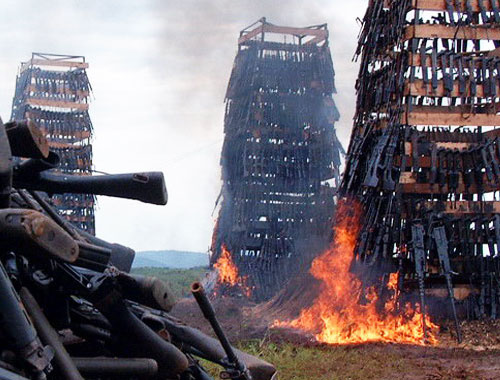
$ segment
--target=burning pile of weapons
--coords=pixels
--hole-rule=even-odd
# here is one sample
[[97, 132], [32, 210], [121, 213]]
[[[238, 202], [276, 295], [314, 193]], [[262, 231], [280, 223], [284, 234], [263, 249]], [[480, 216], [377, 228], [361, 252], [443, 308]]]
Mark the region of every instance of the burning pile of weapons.
[[238, 50], [227, 88], [224, 127], [225, 138], [221, 155], [222, 177], [223, 183], [221, 208], [212, 246], [211, 266], [221, 258], [223, 245], [228, 248], [241, 276], [252, 290], [252, 299], [259, 302], [270, 299], [310, 263], [310, 257], [319, 252], [309, 245], [307, 250], [302, 250], [305, 241], [322, 239], [329, 234], [331, 211], [334, 207], [333, 194], [340, 179], [339, 170], [343, 149], [336, 136], [334, 124], [340, 117], [332, 96], [335, 92], [334, 71], [328, 43], [328, 32], [326, 24], [300, 28], [274, 25], [262, 19], [242, 31], [238, 40]]
[[397, 293], [398, 275], [393, 274], [387, 283], [387, 287], [378, 292], [372, 287], [364, 287], [359, 277], [350, 270], [354, 257], [353, 253], [361, 225], [361, 206], [355, 202], [343, 200], [338, 205], [334, 230], [334, 239], [329, 249], [314, 260], [310, 271], [313, 276], [321, 281], [320, 293], [310, 307], [302, 310], [298, 318], [291, 321], [275, 321], [273, 326], [296, 328], [312, 332], [318, 341], [333, 344], [341, 344], [371, 342], [390, 342], [420, 344], [437, 344], [437, 339], [434, 333], [438, 327], [425, 314], [420, 312], [419, 305], [413, 306], [408, 302], [403, 304]]
[[164, 379], [211, 379], [196, 358], [204, 358], [225, 368], [220, 377], [236, 379], [270, 379], [276, 371], [272, 365], [232, 348], [218, 323], [213, 310], [200, 284], [192, 284], [192, 291], [205, 316], [212, 326], [219, 340], [213, 339], [173, 318], [168, 314], [174, 303], [167, 285], [157, 278], [136, 276], [128, 274], [135, 251], [121, 245], [108, 243], [72, 226], [57, 214], [38, 190], [49, 193], [86, 193], [134, 199], [155, 204], [167, 204], [167, 195], [162, 173], [156, 172], [99, 176], [74, 176], [50, 174], [45, 171], [58, 165], [59, 157], [50, 151], [45, 137], [32, 124], [11, 122], [4, 125], [0, 119], [0, 232], [1, 236], [0, 267], [0, 379], [134, 379], [141, 378]]
[[[498, 103], [500, 68], [498, 54], [500, 16], [497, 1], [450, 1], [374, 0], [369, 2], [362, 26], [356, 56], [361, 59], [357, 87], [357, 103], [354, 126], [339, 194], [344, 197], [357, 198], [365, 209], [362, 224], [354, 250], [355, 263], [370, 272], [365, 285], [384, 287], [391, 273], [400, 272], [398, 291], [402, 295], [417, 294], [424, 313], [428, 303], [430, 312], [454, 319], [457, 340], [461, 341], [460, 318], [498, 318], [500, 299], [500, 205], [495, 193], [500, 189], [500, 130], [492, 127], [500, 125]], [[436, 302], [426, 302], [427, 295]]]
[[234, 262], [231, 253], [224, 244], [221, 250], [221, 254], [218, 260], [213, 264], [213, 268], [217, 271], [217, 282], [215, 286], [215, 294], [221, 293], [224, 294], [226, 290], [234, 294], [234, 290], [239, 289], [247, 298], [251, 297], [252, 292], [250, 287], [247, 284], [247, 276], [240, 276], [238, 268]]

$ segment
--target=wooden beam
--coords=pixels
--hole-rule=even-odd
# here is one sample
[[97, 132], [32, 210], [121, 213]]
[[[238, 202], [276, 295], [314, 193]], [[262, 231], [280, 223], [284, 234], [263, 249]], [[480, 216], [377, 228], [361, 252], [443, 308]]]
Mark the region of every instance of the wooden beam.
[[[447, 194], [452, 191], [448, 189], [448, 185], [441, 187], [437, 184], [432, 185], [426, 183], [422, 184], [412, 183], [405, 184], [399, 184], [401, 193], [422, 194]], [[474, 184], [470, 186], [467, 192], [463, 184], [459, 184], [457, 188], [453, 192], [457, 194], [475, 194], [479, 192], [479, 188]], [[486, 193], [500, 190], [499, 186], [483, 185], [481, 192]]]
[[[76, 172], [71, 172], [71, 176], [92, 176], [92, 173], [88, 171], [74, 171]], [[68, 175], [68, 173], [63, 173], [60, 169], [56, 168], [57, 169], [53, 169], [53, 172], [59, 175]]]
[[[76, 91], [61, 86], [57, 86], [56, 88], [57, 92], [48, 91], [49, 93], [54, 94], [75, 95], [81, 98], [84, 98], [90, 96], [89, 91], [76, 90]], [[36, 85], [32, 84], [31, 84], [25, 88], [28, 93], [31, 92], [37, 93], [38, 92], [44, 93], [47, 92], [36, 88]]]
[[[421, 62], [421, 58], [420, 54], [415, 54], [408, 51], [408, 61], [410, 66], [422, 66]], [[432, 59], [430, 54], [425, 54], [425, 66], [428, 68], [432, 67]], [[482, 67], [482, 63], [481, 59], [474, 59], [475, 68], [479, 69]], [[483, 56], [490, 56], [495, 50], [490, 51], [483, 51]], [[442, 62], [439, 58], [436, 63], [438, 68], [442, 68]], [[458, 62], [455, 60], [453, 60], [453, 67], [458, 69]], [[446, 61], [449, 66], [449, 59]], [[464, 67], [467, 68], [469, 67]]]
[[[451, 192], [447, 184], [441, 187], [437, 184], [423, 183], [417, 183], [416, 173], [410, 172], [402, 172], [399, 181], [400, 190], [404, 193], [431, 194], [445, 194]], [[458, 173], [459, 175], [458, 187], [452, 192], [459, 193], [477, 193], [480, 191], [484, 193], [487, 192], [491, 192], [500, 190], [500, 184], [490, 183], [487, 179], [485, 174], [483, 174], [483, 185], [481, 189], [475, 184], [470, 185], [468, 191], [463, 182], [462, 173]]]
[[[411, 8], [414, 9], [436, 11], [447, 11], [446, 0], [412, 0]], [[479, 4], [478, 0], [468, 0], [470, 5], [473, 12], [479, 12], [480, 10]], [[491, 11], [492, 9], [490, 1], [484, 1], [484, 7], [487, 11]], [[466, 12], [466, 2], [461, 0], [460, 12]], [[456, 2], [452, 1], [453, 9], [456, 10]]]
[[[59, 149], [64, 149], [79, 150], [83, 147], [80, 145], [76, 145], [73, 143], [67, 143], [51, 141], [49, 139], [49, 144], [50, 148]], [[76, 138], [74, 139], [82, 140], [90, 137], [91, 136], [86, 134], [88, 133], [75, 133], [74, 137]]]
[[293, 27], [280, 26], [269, 24], [263, 24], [245, 34], [238, 39], [238, 44], [241, 44], [253, 38], [262, 33], [288, 34], [298, 36], [313, 36], [322, 40], [328, 38], [328, 31], [325, 29], [297, 28]]
[[288, 42], [286, 43], [268, 41], [252, 40], [248, 40], [239, 45], [247, 46], [251, 46], [258, 45], [262, 49], [266, 50], [287, 51], [310, 51], [317, 45], [308, 44], [307, 42], [300, 45], [293, 43]]
[[[457, 142], [434, 142], [434, 143], [438, 149], [441, 148], [454, 150], [455, 149], [461, 151], [469, 149], [471, 146], [475, 146], [479, 143]], [[413, 148], [413, 144], [410, 142], [405, 142], [404, 144], [405, 154], [409, 156], [411, 156]]]
[[402, 184], [415, 184], [416, 182], [415, 176], [413, 172], [402, 172], [401, 174], [400, 172], [399, 183]]
[[[483, 139], [488, 139], [493, 140], [498, 137], [500, 137], [500, 128], [484, 131], [480, 134], [475, 130], [470, 131], [467, 133], [462, 132], [462, 135], [468, 136], [461, 139], [464, 141], [460, 141], [460, 138], [454, 136], [452, 131], [452, 141], [446, 131], [419, 131], [419, 136], [421, 136], [423, 141], [426, 141], [438, 144], [438, 147], [446, 147], [450, 144], [451, 149], [461, 149], [460, 145], [465, 149], [466, 146], [470, 147], [478, 144], [478, 141], [483, 141]], [[406, 142], [405, 145], [406, 149], [411, 149], [411, 142]]]
[[[65, 136], [76, 139], [79, 141], [85, 139], [87, 139], [91, 137], [91, 135], [90, 131], [72, 131], [74, 132], [69, 131], [65, 132], [61, 131], [56, 133], [60, 136]], [[40, 128], [40, 129], [45, 135], [48, 140], [50, 145], [55, 146], [51, 144], [58, 144], [54, 141], [51, 141], [51, 133], [44, 128]], [[81, 148], [81, 145], [76, 147]], [[63, 144], [68, 144], [66, 143], [60, 143]]]
[[241, 44], [251, 39], [259, 34], [263, 32], [263, 25], [260, 25], [260, 26], [245, 34], [238, 39], [238, 44]]
[[435, 144], [438, 149], [441, 148], [453, 150], [457, 150], [462, 151], [467, 150], [472, 146], [477, 145], [477, 143], [457, 142], [436, 142]]
[[308, 45], [317, 44], [321, 42], [326, 40], [326, 36], [317, 36], [312, 39], [306, 42], [304, 45]]
[[446, 214], [495, 214], [500, 213], [500, 201], [430, 201], [426, 201], [422, 203], [423, 207], [427, 209], [431, 209], [442, 212]]
[[403, 113], [401, 117], [401, 123], [412, 125], [428, 125], [459, 126], [500, 126], [500, 115], [495, 114], [477, 113], [476, 114], [470, 113], [470, 108], [453, 107], [423, 106], [413, 106], [412, 111]]
[[[411, 53], [413, 52], [408, 52], [408, 61], [410, 66], [422, 66], [422, 62], [421, 55], [417, 53], [417, 54]], [[426, 53], [425, 60], [425, 66], [430, 67], [432, 66], [432, 60], [431, 55], [427, 54]], [[441, 67], [442, 64], [440, 59], [437, 62], [438, 67]]]
[[[90, 220], [90, 216], [85, 216], [69, 215], [65, 215], [65, 219], [75, 223], [80, 222], [84, 222]], [[67, 209], [69, 207], [60, 207], [63, 209]], [[75, 206], [78, 208], [85, 208], [83, 207]]]
[[66, 101], [58, 101], [54, 100], [44, 99], [29, 98], [26, 102], [28, 105], [35, 106], [49, 107], [66, 108], [81, 110], [88, 110], [90, 106], [86, 103], [78, 103]]
[[33, 59], [32, 59], [27, 62], [29, 64], [40, 66], [46, 66], [65, 67], [78, 68], [87, 69], [90, 65], [86, 62], [76, 62], [72, 61], [56, 60]]
[[[447, 95], [444, 86], [443, 80], [438, 80], [438, 88], [434, 91], [430, 80], [428, 84], [424, 84], [423, 80], [418, 79], [411, 83], [407, 81], [405, 85], [404, 95], [419, 96], [452, 97], [471, 96], [470, 88], [470, 84], [467, 80], [466, 83], [465, 92], [462, 96], [459, 91], [459, 81], [454, 81], [453, 85], [453, 89], [449, 95]], [[476, 97], [484, 98], [487, 97], [485, 93], [483, 84], [477, 84]], [[495, 79], [495, 81], [497, 94], [500, 94], [500, 87]]]
[[[431, 166], [431, 157], [429, 156], [422, 156], [424, 157], [419, 157], [418, 164], [420, 168], [430, 168]], [[413, 157], [409, 155], [406, 155], [406, 167], [411, 167], [413, 164]], [[401, 164], [401, 156], [396, 156], [395, 159], [395, 165], [399, 167]], [[436, 163], [436, 167], [440, 167], [439, 163], [439, 159]]]
[[298, 36], [322, 36], [326, 38], [328, 35], [328, 31], [325, 29], [298, 28], [292, 27], [280, 26], [269, 24], [264, 24], [264, 32], [274, 33], [279, 34], [288, 34]]
[[435, 38], [458, 39], [494, 40], [500, 40], [500, 28], [497, 24], [493, 24], [492, 27], [476, 26], [477, 27], [463, 26], [456, 26], [458, 27], [435, 24], [422, 24], [420, 25], [410, 25], [405, 28], [405, 35], [404, 39], [407, 40], [413, 38]]
[[[67, 207], [68, 204], [67, 201], [63, 203], [63, 199], [60, 198], [62, 197], [54, 197], [51, 199], [51, 203], [56, 206], [60, 206], [64, 205]], [[90, 198], [85, 201], [86, 202], [81, 202], [75, 203], [75, 206], [80, 206], [78, 207], [87, 206], [92, 206], [94, 205], [94, 201]], [[84, 176], [89, 176], [92, 174], [90, 173], [71, 173], [72, 176], [77, 175], [81, 176], [86, 175]]]
[[[418, 166], [421, 168], [430, 168], [434, 165], [431, 165], [431, 157], [429, 156], [420, 156], [418, 160]], [[408, 155], [406, 155], [406, 167], [408, 168], [412, 166], [413, 164], [413, 157]], [[400, 167], [401, 163], [401, 156], [396, 156], [394, 161], [395, 165], [395, 166]], [[440, 167], [440, 163], [438, 159], [437, 161], [435, 167], [438, 168]], [[447, 164], [445, 161], [445, 168]]]

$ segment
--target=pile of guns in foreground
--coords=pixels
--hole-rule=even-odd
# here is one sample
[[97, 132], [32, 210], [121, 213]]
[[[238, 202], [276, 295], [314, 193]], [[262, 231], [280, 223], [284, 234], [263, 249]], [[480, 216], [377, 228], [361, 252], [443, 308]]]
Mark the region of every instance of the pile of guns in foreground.
[[167, 313], [173, 306], [173, 299], [167, 285], [156, 278], [128, 274], [135, 251], [121, 245], [108, 243], [71, 226], [53, 210], [39, 191], [50, 194], [70, 192], [121, 197], [157, 204], [167, 204], [167, 195], [162, 173], [143, 173], [102, 176], [64, 176], [44, 172], [58, 164], [58, 156], [50, 151], [45, 137], [29, 124], [12, 122], [5, 124], [0, 121], [0, 238], [0, 379], [143, 379], [211, 379], [199, 362], [199, 357], [223, 366], [221, 377], [228, 379], [271, 379], [276, 372], [273, 366], [259, 359], [232, 348], [221, 329], [200, 283], [193, 284], [192, 291], [205, 316], [212, 326], [219, 340], [213, 339], [173, 318]]

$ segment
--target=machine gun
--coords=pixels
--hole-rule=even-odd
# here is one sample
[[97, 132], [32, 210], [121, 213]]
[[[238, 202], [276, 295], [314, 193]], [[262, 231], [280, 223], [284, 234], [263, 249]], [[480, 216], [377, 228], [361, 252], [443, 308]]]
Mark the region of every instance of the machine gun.
[[[270, 380], [276, 371], [272, 365], [232, 348], [219, 327], [221, 343], [178, 321], [174, 323], [168, 315], [175, 301], [166, 283], [156, 278], [136, 276], [128, 273], [135, 252], [126, 247], [101, 240], [71, 225], [53, 210], [42, 191], [50, 194], [72, 192], [117, 196], [157, 204], [165, 204], [168, 199], [162, 172], [84, 177], [52, 174], [45, 171], [58, 166], [59, 158], [47, 148], [47, 142], [30, 123], [10, 123], [7, 128], [0, 122], [0, 317], [3, 322], [0, 328], [0, 377], [8, 379], [63, 379], [67, 380], [126, 378], [205, 380], [212, 379], [195, 357], [208, 359], [223, 367], [226, 378], [246, 380]], [[80, 340], [76, 349], [61, 342], [58, 330], [69, 331]]]
[[411, 226], [411, 230], [412, 242], [414, 254], [415, 273], [417, 274], [419, 291], [422, 320], [423, 331], [424, 335], [424, 339], [427, 339], [427, 327], [425, 319], [426, 312], [425, 307], [425, 288], [424, 284], [425, 276], [426, 268], [425, 270], [426, 262], [424, 240], [424, 229], [422, 225], [416, 223]]
[[[383, 133], [377, 141], [372, 153], [372, 157], [364, 180], [363, 185], [369, 187], [377, 187], [379, 182], [379, 177], [378, 170], [381, 165], [379, 164], [382, 160], [382, 155], [390, 141], [391, 134], [391, 130], [388, 128], [386, 128]], [[389, 165], [389, 163], [386, 164]]]
[[462, 343], [462, 337], [459, 323], [456, 311], [454, 294], [452, 282], [451, 277], [452, 272], [449, 258], [448, 253], [448, 240], [446, 236], [446, 231], [444, 226], [434, 227], [432, 234], [434, 239], [438, 255], [441, 269], [442, 273], [446, 280], [447, 287], [448, 293], [449, 298], [456, 329], [458, 343]]

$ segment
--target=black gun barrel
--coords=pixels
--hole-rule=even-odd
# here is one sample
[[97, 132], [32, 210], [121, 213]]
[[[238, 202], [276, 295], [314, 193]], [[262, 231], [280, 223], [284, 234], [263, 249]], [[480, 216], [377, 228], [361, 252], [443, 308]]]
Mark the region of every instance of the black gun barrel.
[[100, 246], [111, 250], [111, 254], [109, 260], [109, 264], [117, 268], [121, 271], [126, 273], [130, 272], [131, 268], [135, 255], [135, 251], [128, 247], [118, 244], [114, 243], [110, 243], [94, 236], [83, 230], [78, 229], [78, 234], [85, 238], [89, 242], [94, 245]]
[[172, 292], [168, 283], [156, 277], [150, 276], [143, 276], [119, 272], [116, 278], [117, 278], [119, 284], [122, 292], [127, 299], [138, 302], [142, 304], [156, 309], [160, 309], [168, 312], [172, 309], [176, 302], [175, 297]]
[[100, 272], [104, 271], [107, 267], [109, 263], [111, 254], [111, 250], [107, 248], [83, 242], [84, 241], [77, 241], [79, 249], [79, 254], [78, 259], [73, 263], [76, 265], [85, 268]]
[[194, 282], [191, 286], [191, 291], [199, 306], [204, 316], [209, 322], [224, 350], [230, 363], [234, 365], [243, 375], [246, 379], [251, 379], [250, 374], [246, 368], [245, 364], [240, 361], [228, 340], [219, 323], [212, 305], [206, 294], [202, 285], [200, 282]]
[[153, 359], [158, 363], [158, 374], [160, 378], [166, 378], [170, 379], [175, 378], [187, 369], [189, 364], [188, 360], [184, 353], [171, 343], [166, 341], [132, 313], [120, 296], [116, 296], [116, 292], [113, 290], [113, 296], [99, 294], [94, 294], [100, 297], [93, 301], [94, 305], [107, 319], [113, 327], [114, 337], [118, 349], [125, 351], [129, 355], [139, 355]]
[[100, 340], [105, 342], [109, 342], [112, 337], [110, 331], [102, 327], [87, 323], [72, 323], [71, 326], [72, 331], [78, 336], [84, 338], [88, 338]]
[[0, 319], [2, 323], [0, 328], [7, 342], [10, 342], [10, 346], [19, 353], [21, 357], [35, 369], [40, 372], [49, 367], [51, 356], [49, 356], [42, 346], [35, 329], [27, 315], [22, 304], [19, 299], [19, 295], [15, 291], [1, 262], [0, 263], [0, 305], [2, 306], [0, 312]]
[[[187, 326], [167, 313], [151, 309], [144, 306], [129, 302], [133, 311], [141, 318], [145, 320], [150, 316], [157, 318], [159, 317], [164, 324], [166, 330], [190, 352], [195, 355], [221, 365], [227, 355], [219, 340], [213, 338], [194, 328]], [[245, 365], [250, 372], [253, 380], [268, 380], [272, 379], [276, 372], [275, 367], [259, 358], [241, 351], [233, 347], [234, 352]]]
[[37, 338], [36, 332], [30, 321], [23, 312], [22, 308], [14, 289], [2, 264], [0, 262], [0, 303], [2, 306], [0, 316], [3, 322], [2, 329], [6, 335], [6, 339], [11, 342], [12, 349], [21, 349], [27, 346]]
[[91, 377], [95, 376], [102, 377], [110, 376], [123, 378], [124, 377], [152, 377], [156, 375], [158, 371], [158, 364], [154, 359], [146, 358], [120, 358], [98, 357], [76, 357], [72, 359], [80, 372], [84, 375]]
[[29, 290], [23, 287], [21, 289], [19, 294], [23, 303], [25, 306], [28, 313], [33, 320], [33, 322], [43, 342], [48, 344], [54, 348], [55, 352], [54, 360], [58, 370], [65, 380], [84, 380], [59, 338], [58, 334], [50, 324], [37, 302]]
[[64, 175], [42, 172], [37, 175], [15, 176], [14, 181], [15, 187], [41, 191], [51, 194], [72, 193], [102, 195], [139, 200], [143, 202], [161, 205], [166, 205], [168, 198], [163, 173], [157, 172], [132, 173], [111, 175], [93, 176]]

